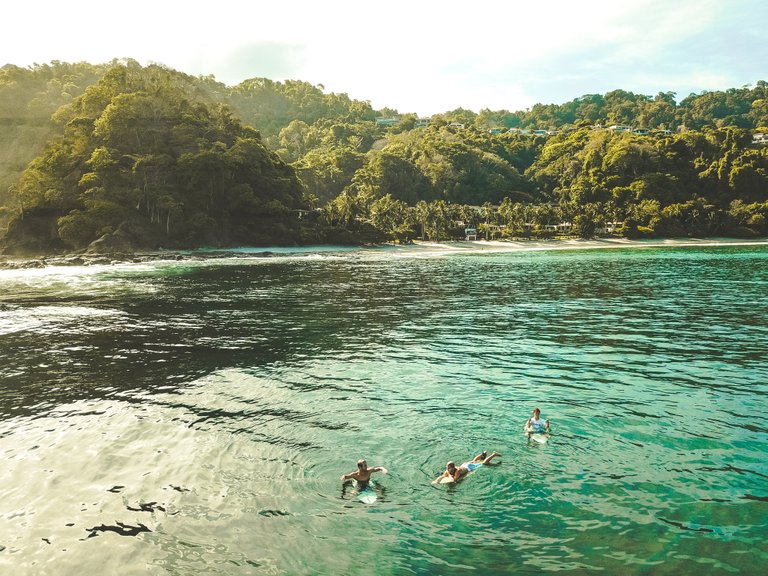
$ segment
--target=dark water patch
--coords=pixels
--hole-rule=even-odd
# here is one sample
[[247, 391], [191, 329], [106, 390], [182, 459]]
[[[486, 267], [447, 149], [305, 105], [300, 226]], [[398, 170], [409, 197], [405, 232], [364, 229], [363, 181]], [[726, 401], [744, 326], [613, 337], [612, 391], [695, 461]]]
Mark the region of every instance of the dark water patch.
[[720, 467], [702, 467], [698, 469], [700, 470], [708, 472], [734, 472], [740, 475], [746, 475], [744, 474], [755, 475], [764, 478], [768, 478], [768, 474], [764, 474], [756, 471], [744, 468], [740, 468], [730, 464]]
[[130, 525], [117, 521], [115, 525], [110, 525], [104, 524], [85, 529], [89, 534], [86, 538], [96, 537], [101, 532], [113, 532], [121, 536], [126, 536], [135, 537], [142, 533], [151, 531], [148, 527], [140, 523], [136, 525]]
[[688, 531], [710, 533], [716, 532], [713, 529], [705, 527], [699, 527], [689, 526], [684, 524], [680, 522], [669, 520], [663, 517], [659, 517], [660, 520], [670, 525], [675, 526], [681, 529]]
[[261, 516], [268, 517], [273, 517], [290, 516], [290, 513], [284, 510], [261, 510], [257, 513]]
[[751, 494], [745, 494], [742, 498], [742, 499], [751, 500], [755, 501], [768, 502], [768, 496], [759, 496]]
[[161, 505], [156, 502], [141, 502], [134, 506], [126, 506], [126, 510], [137, 512], [148, 512], [152, 513], [156, 511], [166, 512], [165, 506]]

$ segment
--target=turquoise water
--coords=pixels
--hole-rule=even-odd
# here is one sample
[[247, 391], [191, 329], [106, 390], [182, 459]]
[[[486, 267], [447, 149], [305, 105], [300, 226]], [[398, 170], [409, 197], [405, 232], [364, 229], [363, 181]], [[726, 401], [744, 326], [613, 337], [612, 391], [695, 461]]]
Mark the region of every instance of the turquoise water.
[[[0, 502], [0, 571], [15, 574], [510, 574], [765, 574], [768, 570], [768, 364], [768, 246], [651, 246], [604, 249], [469, 250], [459, 247], [275, 251], [271, 257], [81, 267], [0, 272]], [[377, 478], [378, 502], [367, 506], [338, 481], [361, 458], [390, 470]], [[485, 448], [504, 455], [454, 487], [430, 484], [449, 460], [464, 462]], [[528, 442], [521, 428], [535, 405], [551, 420], [552, 436], [546, 445]]]

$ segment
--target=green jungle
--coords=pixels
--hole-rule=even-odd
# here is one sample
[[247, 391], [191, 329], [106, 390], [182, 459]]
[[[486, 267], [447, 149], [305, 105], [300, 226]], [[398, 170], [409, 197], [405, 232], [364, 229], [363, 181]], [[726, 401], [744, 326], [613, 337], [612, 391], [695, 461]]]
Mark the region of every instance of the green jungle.
[[620, 90], [585, 95], [563, 104], [538, 104], [522, 112], [459, 109], [424, 118], [390, 109], [374, 110], [371, 105], [302, 81], [253, 78], [229, 87], [208, 76], [191, 76], [163, 66], [122, 59], [103, 64], [53, 62], [24, 68], [8, 64], [0, 68], [0, 252], [9, 255], [39, 255], [83, 252], [120, 253], [182, 248], [322, 244], [358, 244], [394, 241], [463, 239], [469, 234], [488, 239], [615, 236], [631, 238], [695, 236], [755, 237], [768, 235], [768, 83], [690, 95], [677, 102], [675, 92], [646, 96]]

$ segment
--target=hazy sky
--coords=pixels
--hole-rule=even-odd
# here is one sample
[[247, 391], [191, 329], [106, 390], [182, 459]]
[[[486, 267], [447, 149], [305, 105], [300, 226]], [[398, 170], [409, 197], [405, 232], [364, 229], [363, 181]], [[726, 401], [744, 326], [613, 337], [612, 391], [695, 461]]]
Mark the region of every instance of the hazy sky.
[[0, 63], [22, 66], [53, 61], [102, 63], [117, 58], [132, 58], [143, 64], [157, 62], [193, 75], [211, 75], [230, 86], [248, 78], [296, 79], [323, 85], [328, 92], [344, 92], [354, 99], [369, 100], [376, 110], [385, 107], [426, 115], [460, 108], [520, 111], [538, 102], [561, 104], [582, 95], [620, 89], [648, 95], [669, 91], [676, 92], [678, 102], [690, 93], [739, 87], [768, 79], [768, 0], [477, 0], [473, 1], [391, 0], [376, 3], [365, 0], [246, 0], [197, 3], [166, 0], [129, 0], [125, 2], [82, 0], [9, 2], [2, 7], [3, 32], [0, 36]]

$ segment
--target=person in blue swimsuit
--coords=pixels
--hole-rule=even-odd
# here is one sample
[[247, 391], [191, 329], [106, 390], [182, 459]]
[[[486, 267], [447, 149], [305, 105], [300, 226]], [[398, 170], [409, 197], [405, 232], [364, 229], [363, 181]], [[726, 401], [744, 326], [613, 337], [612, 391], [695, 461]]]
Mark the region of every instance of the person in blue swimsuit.
[[494, 451], [489, 457], [486, 450], [481, 453], [477, 455], [473, 460], [464, 463], [457, 467], [454, 462], [450, 461], [446, 464], [446, 470], [432, 483], [439, 483], [445, 478], [450, 478], [452, 482], [457, 482], [471, 472], [481, 466], [490, 462], [496, 457], [501, 457], [501, 454]]

